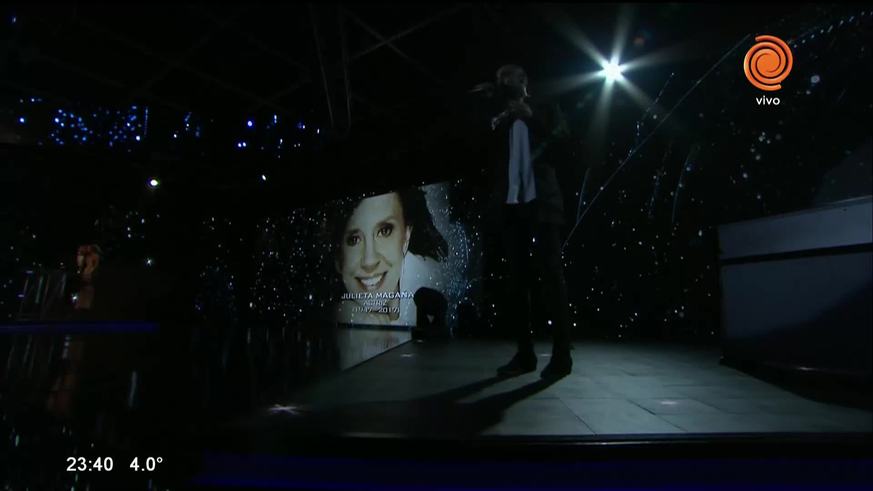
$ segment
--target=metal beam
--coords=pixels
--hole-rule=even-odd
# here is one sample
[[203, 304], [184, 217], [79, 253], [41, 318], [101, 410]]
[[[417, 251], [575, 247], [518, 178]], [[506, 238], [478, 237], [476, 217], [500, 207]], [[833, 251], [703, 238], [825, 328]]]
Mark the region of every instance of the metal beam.
[[436, 14], [413, 26], [360, 51], [351, 57], [351, 62], [384, 46], [410, 34], [436, 21], [469, 7], [465, 5], [460, 5]]
[[340, 35], [341, 49], [341, 59], [342, 63], [345, 93], [346, 99], [347, 125], [345, 129], [345, 136], [351, 131], [352, 124], [351, 105], [351, 93], [349, 73], [349, 68], [348, 49], [345, 28], [345, 24], [344, 9], [338, 5], [337, 12]]
[[308, 6], [310, 15], [311, 25], [315, 42], [324, 89], [328, 112], [330, 121], [331, 129], [335, 129], [335, 123], [331, 99], [322, 50], [322, 45], [318, 30], [318, 23], [315, 12], [314, 6], [310, 3]]
[[[374, 44], [369, 47], [362, 50], [349, 57], [349, 62], [356, 60], [388, 44], [406, 36], [436, 21], [467, 8], [467, 5], [460, 5], [436, 14], [415, 25]], [[302, 81], [290, 87], [280, 90], [266, 97], [272, 103], [290, 94], [311, 81], [311, 80]], [[251, 108], [256, 111], [260, 106]], [[339, 68], [339, 63], [332, 68]]]
[[[310, 73], [310, 67], [303, 63], [290, 57], [285, 53], [274, 48], [265, 42], [261, 40], [246, 30], [240, 27], [235, 23], [230, 20], [227, 29], [234, 32], [248, 43], [265, 53], [275, 57], [298, 69], [300, 73], [300, 78], [309, 81]], [[217, 18], [212, 14], [202, 10], [196, 10], [195, 13], [217, 24], [223, 21]], [[194, 7], [188, 7], [194, 11]]]
[[396, 53], [428, 77], [442, 85], [444, 83], [440, 80], [418, 61], [412, 58], [401, 50], [391, 41], [378, 32], [349, 10], [343, 9], [343, 12], [355, 21], [359, 25], [372, 35], [384, 43]]
[[78, 18], [76, 22], [88, 28], [93, 32], [98, 33], [139, 52], [144, 55], [158, 60], [170, 65], [174, 68], [184, 71], [223, 89], [241, 96], [246, 99], [258, 103], [261, 107], [267, 106], [285, 115], [289, 114], [285, 108], [277, 105], [271, 101], [263, 98], [246, 90], [226, 82], [214, 76], [168, 58], [165, 56], [154, 52], [147, 47], [135, 41], [131, 40], [112, 31], [82, 18]]
[[133, 99], [150, 90], [153, 85], [164, 78], [171, 72], [174, 67], [182, 63], [208, 43], [214, 35], [220, 32], [237, 16], [248, 10], [247, 6], [238, 9], [232, 14], [225, 19], [215, 23], [212, 29], [210, 29], [193, 44], [174, 58], [171, 63], [166, 63], [151, 77], [138, 87], [132, 91], [130, 98]]
[[[92, 72], [72, 63], [44, 54], [38, 53], [32, 56], [34, 60], [38, 62], [41, 61], [79, 75], [105, 86], [121, 90], [127, 90], [128, 86], [120, 81]], [[184, 111], [188, 109], [172, 101], [154, 95], [149, 93], [145, 93], [142, 98], [177, 110]], [[21, 52], [21, 48], [13, 48], [17, 51]]]

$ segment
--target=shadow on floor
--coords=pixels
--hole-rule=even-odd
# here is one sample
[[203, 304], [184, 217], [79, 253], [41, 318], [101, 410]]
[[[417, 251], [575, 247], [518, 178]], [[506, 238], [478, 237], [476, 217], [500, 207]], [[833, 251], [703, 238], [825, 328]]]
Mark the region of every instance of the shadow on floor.
[[371, 434], [389, 436], [410, 436], [424, 438], [473, 438], [502, 420], [504, 411], [514, 404], [530, 397], [556, 383], [560, 379], [540, 380], [513, 390], [490, 396], [471, 402], [459, 401], [508, 378], [495, 376], [436, 394], [405, 401], [374, 401], [319, 409], [311, 408], [274, 408], [266, 414], [258, 416], [246, 426], [254, 426], [247, 429], [268, 439], [298, 436], [314, 436], [319, 435], [346, 436]]

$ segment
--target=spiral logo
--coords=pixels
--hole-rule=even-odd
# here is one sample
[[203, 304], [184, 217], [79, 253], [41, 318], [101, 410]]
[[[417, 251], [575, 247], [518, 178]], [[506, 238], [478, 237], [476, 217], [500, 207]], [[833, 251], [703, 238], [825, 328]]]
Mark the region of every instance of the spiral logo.
[[781, 83], [789, 74], [793, 65], [793, 56], [787, 44], [779, 38], [771, 35], [760, 35], [755, 38], [756, 44], [746, 53], [744, 61], [744, 72], [750, 83], [759, 89], [766, 91], [776, 91], [781, 89]]

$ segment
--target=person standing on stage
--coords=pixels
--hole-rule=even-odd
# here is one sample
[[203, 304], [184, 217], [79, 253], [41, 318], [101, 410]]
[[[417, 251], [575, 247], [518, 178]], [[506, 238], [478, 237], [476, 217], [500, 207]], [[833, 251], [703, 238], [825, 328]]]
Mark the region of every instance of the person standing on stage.
[[482, 84], [473, 91], [487, 91], [494, 106], [491, 111], [489, 156], [490, 164], [486, 172], [490, 194], [486, 212], [489, 223], [499, 231], [509, 268], [509, 290], [512, 326], [517, 342], [517, 351], [511, 361], [497, 370], [501, 376], [514, 376], [536, 370], [537, 360], [534, 350], [530, 323], [531, 287], [540, 286], [549, 324], [554, 336], [551, 360], [542, 373], [543, 378], [558, 378], [569, 374], [572, 369], [567, 288], [563, 272], [561, 230], [563, 223], [563, 200], [554, 169], [567, 158], [560, 150], [568, 135], [567, 127], [558, 107], [539, 106], [533, 107], [529, 104], [528, 79], [524, 69], [516, 65], [506, 65], [497, 70], [496, 85]]

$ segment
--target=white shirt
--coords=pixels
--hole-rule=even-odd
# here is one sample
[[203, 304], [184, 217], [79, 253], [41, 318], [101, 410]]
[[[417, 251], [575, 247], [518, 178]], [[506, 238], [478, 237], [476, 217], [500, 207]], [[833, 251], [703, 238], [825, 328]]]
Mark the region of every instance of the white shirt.
[[528, 127], [522, 120], [515, 120], [511, 128], [509, 138], [509, 160], [507, 204], [518, 204], [520, 198], [524, 204], [536, 199], [534, 175], [530, 149], [530, 143]]

